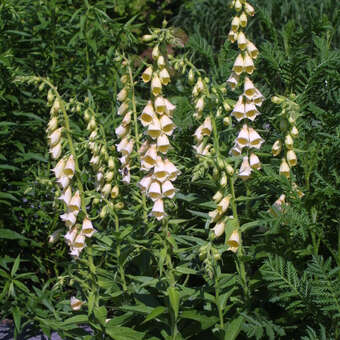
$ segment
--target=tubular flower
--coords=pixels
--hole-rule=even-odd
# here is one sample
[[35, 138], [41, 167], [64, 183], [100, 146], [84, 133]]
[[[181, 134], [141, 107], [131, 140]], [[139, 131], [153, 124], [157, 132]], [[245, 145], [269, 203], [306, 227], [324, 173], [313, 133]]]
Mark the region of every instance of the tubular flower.
[[169, 139], [176, 127], [171, 118], [176, 107], [168, 99], [164, 97], [164, 90], [171, 80], [169, 72], [167, 68], [167, 57], [163, 55], [160, 46], [156, 45], [153, 49], [152, 56], [154, 60], [153, 66], [149, 66], [144, 72], [142, 78], [145, 83], [151, 80], [151, 98], [143, 110], [139, 118], [142, 124], [146, 129], [147, 139], [138, 151], [141, 156], [141, 169], [148, 174], [142, 178], [138, 184], [140, 188], [153, 202], [153, 207], [151, 213], [157, 220], [161, 220], [166, 216], [163, 199], [168, 198], [173, 198], [175, 194], [175, 189], [172, 183], [176, 178], [178, 173], [177, 168], [165, 157], [171, 145]]

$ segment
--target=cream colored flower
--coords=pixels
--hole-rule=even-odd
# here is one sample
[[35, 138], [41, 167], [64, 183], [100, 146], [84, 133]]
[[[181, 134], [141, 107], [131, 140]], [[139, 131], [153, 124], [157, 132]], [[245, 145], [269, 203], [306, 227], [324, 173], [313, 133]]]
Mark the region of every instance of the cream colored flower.
[[255, 12], [254, 8], [248, 3], [246, 2], [244, 6], [245, 11], [247, 15], [252, 16], [254, 16]]
[[288, 149], [292, 149], [293, 147], [294, 142], [292, 136], [289, 134], [287, 134], [285, 138], [285, 145]]
[[163, 68], [160, 72], [159, 76], [160, 78], [161, 83], [164, 85], [168, 85], [170, 81], [170, 77], [169, 73], [166, 68]]
[[231, 197], [230, 195], [229, 195], [225, 197], [218, 203], [217, 207], [217, 211], [218, 209], [219, 214], [224, 214], [227, 210], [229, 206]]
[[294, 151], [292, 150], [288, 150], [287, 153], [287, 160], [290, 167], [296, 166], [297, 164], [297, 157]]
[[128, 92], [126, 88], [125, 87], [118, 93], [117, 98], [117, 100], [121, 102], [125, 101], [126, 97], [127, 99]]
[[72, 197], [68, 205], [68, 209], [75, 214], [77, 214], [79, 211], [81, 206], [81, 202], [80, 193], [78, 189]]
[[155, 105], [155, 110], [158, 114], [162, 114], [165, 113], [166, 109], [166, 104], [164, 98], [161, 96], [157, 96], [159, 97], [156, 97], [154, 105]]
[[222, 192], [221, 191], [217, 191], [213, 197], [213, 199], [215, 202], [216, 203], [220, 202], [222, 200], [223, 196]]
[[152, 121], [155, 114], [151, 100], [150, 102], [149, 100], [147, 104], [144, 108], [140, 117], [141, 122], [143, 126], [147, 126], [147, 125], [151, 124]]
[[245, 12], [242, 12], [240, 16], [240, 26], [242, 27], [246, 27], [247, 25], [247, 20], [248, 22], [247, 17], [247, 16]]
[[153, 139], [155, 139], [161, 135], [162, 130], [161, 126], [160, 121], [156, 116], [154, 116], [150, 125], [148, 125], [148, 129], [147, 134]]
[[228, 251], [229, 250], [233, 252], [236, 253], [240, 245], [240, 238], [238, 230], [234, 230], [231, 235], [228, 241], [227, 240], [227, 245], [229, 245]]
[[70, 178], [68, 176], [64, 176], [63, 174], [63, 176], [57, 179], [57, 183], [60, 184], [63, 189], [67, 188], [68, 187], [70, 182]]
[[261, 163], [257, 155], [253, 153], [251, 153], [250, 158], [250, 166], [253, 170], [254, 169], [260, 170], [261, 168]]
[[157, 60], [157, 64], [160, 69], [163, 69], [165, 66], [166, 65], [164, 56], [160, 55]]
[[164, 208], [164, 204], [162, 199], [157, 199], [159, 200], [156, 200], [153, 206], [151, 214], [158, 220], [160, 220], [164, 218], [165, 214]]
[[286, 177], [287, 178], [291, 177], [290, 176], [290, 170], [289, 166], [286, 161], [285, 158], [282, 158], [282, 159], [279, 171], [280, 175], [282, 175]]
[[[239, 79], [239, 75], [233, 72], [232, 73], [229, 77], [227, 81], [227, 83], [231, 88], [233, 90], [235, 89], [238, 83]], [[242, 60], [242, 69], [243, 67], [243, 58]]]
[[236, 139], [236, 141], [241, 147], [249, 145], [249, 143], [250, 139], [248, 126], [245, 124], [244, 124], [238, 135]]
[[152, 76], [153, 70], [152, 66], [150, 66], [146, 68], [142, 75], [142, 79], [144, 83], [148, 83], [151, 80]]
[[296, 138], [298, 136], [299, 132], [296, 126], [293, 126], [290, 133], [293, 138]]
[[151, 84], [151, 90], [154, 96], [157, 96], [161, 94], [162, 90], [162, 84], [158, 76], [156, 75], [154, 75]]
[[165, 154], [166, 154], [170, 146], [169, 140], [166, 134], [161, 134], [157, 139], [157, 150], [162, 153]]
[[161, 187], [159, 182], [157, 181], [153, 181], [150, 186], [148, 192], [148, 197], [150, 197], [154, 202], [162, 197]]
[[93, 227], [91, 220], [87, 217], [86, 216], [83, 220], [81, 232], [83, 235], [89, 238], [91, 238], [96, 231]]
[[165, 197], [172, 198], [175, 196], [175, 189], [172, 183], [169, 180], [162, 183], [162, 193]]
[[250, 77], [245, 77], [244, 86], [244, 92], [246, 96], [250, 99], [255, 95], [256, 91], [256, 89], [253, 83], [249, 78]]
[[239, 49], [243, 51], [244, 50], [246, 49], [247, 45], [247, 40], [243, 32], [241, 32], [243, 31], [239, 32], [237, 40], [238, 46]]
[[64, 201], [65, 204], [68, 205], [69, 205], [70, 202], [72, 197], [72, 191], [70, 186], [68, 186], [66, 190], [63, 193], [58, 199]]
[[127, 126], [131, 123], [131, 119], [132, 111], [128, 111], [125, 115], [121, 123], [121, 125], [126, 127]]
[[129, 107], [127, 103], [128, 102], [123, 102], [118, 109], [118, 110], [117, 114], [120, 115], [122, 115], [126, 113]]
[[162, 130], [166, 135], [171, 136], [176, 126], [175, 125], [171, 119], [166, 115], [162, 115], [160, 119], [160, 125]]
[[69, 213], [65, 213], [61, 215], [60, 216], [61, 220], [65, 223], [66, 226], [70, 228], [71, 227], [75, 224], [76, 220], [76, 215], [72, 212], [67, 212]]
[[62, 128], [59, 128], [55, 130], [48, 136], [50, 146], [55, 146], [56, 144], [60, 142], [61, 136]]
[[153, 167], [155, 165], [157, 158], [157, 149], [156, 144], [151, 144], [149, 149], [148, 150], [145, 154], [142, 160], [148, 164], [149, 164]]
[[57, 116], [56, 118], [55, 116], [51, 118], [48, 123], [48, 127], [47, 130], [51, 132], [57, 129], [58, 125], [58, 121]]
[[255, 119], [259, 114], [259, 112], [256, 107], [253, 103], [254, 102], [246, 102], [245, 106], [245, 110], [246, 116], [249, 120], [254, 121]]
[[73, 296], [74, 297], [71, 297], [70, 301], [71, 309], [75, 311], [76, 311], [80, 310], [82, 306], [85, 303], [80, 300]]
[[249, 55], [248, 53], [245, 53], [243, 64], [243, 67], [246, 73], [247, 72], [248, 74], [252, 74], [255, 69], [253, 60], [252, 59]]
[[280, 153], [282, 149], [282, 144], [280, 140], [276, 140], [278, 141], [275, 141], [272, 147], [272, 152], [273, 156], [278, 156]]
[[249, 137], [250, 147], [257, 148], [255, 149], [260, 149], [261, 146], [264, 141], [260, 135], [251, 127], [250, 126], [248, 130], [249, 132]]
[[57, 159], [61, 156], [62, 148], [61, 142], [59, 140], [59, 143], [52, 147], [51, 147], [49, 151], [51, 154], [52, 159], [56, 160]]
[[49, 236], [48, 242], [51, 244], [55, 243], [59, 238], [61, 234], [63, 231], [63, 229], [58, 229], [55, 231], [50, 235]]
[[270, 208], [269, 211], [270, 214], [275, 217], [279, 216], [280, 213], [283, 212], [284, 208], [285, 204], [286, 206], [285, 199], [286, 197], [283, 193], [274, 203]]
[[152, 182], [152, 175], [150, 174], [144, 177], [139, 181], [138, 185], [143, 192], [149, 191], [148, 190]]
[[252, 42], [248, 40], [247, 45], [247, 51], [250, 56], [254, 59], [256, 59], [259, 53], [258, 49], [256, 47]]
[[232, 70], [235, 74], [239, 76], [243, 71], [244, 70], [244, 66], [245, 62], [243, 57], [242, 54], [239, 54], [236, 59], [233, 66]]
[[172, 104], [168, 99], [164, 98], [165, 105], [166, 109], [165, 112], [168, 116], [172, 116], [175, 109], [176, 109], [176, 105]]
[[240, 169], [239, 173], [239, 177], [243, 180], [247, 180], [250, 177], [252, 170], [250, 166], [248, 156], [244, 156], [243, 159]]
[[58, 179], [64, 175], [64, 168], [66, 164], [66, 162], [65, 158], [61, 158], [56, 165], [51, 171], [54, 172], [56, 178]]
[[231, 115], [235, 117], [237, 121], [241, 121], [245, 116], [245, 105], [243, 102], [243, 97], [244, 96], [240, 95], [238, 100], [235, 105], [231, 114]]
[[165, 158], [164, 163], [165, 167], [167, 171], [169, 174], [168, 179], [172, 181], [175, 181], [177, 177], [180, 173], [180, 172], [177, 168], [170, 160], [166, 159]]
[[158, 157], [155, 165], [153, 174], [156, 179], [160, 182], [164, 182], [167, 178], [169, 174], [169, 173], [161, 157]]
[[235, 32], [237, 32], [239, 28], [240, 24], [240, 20], [238, 16], [235, 16], [232, 21], [231, 26], [232, 30]]
[[223, 235], [225, 229], [225, 225], [224, 220], [223, 222], [222, 220], [217, 223], [216, 224], [212, 229], [214, 233], [216, 238], [221, 237], [219, 236]]

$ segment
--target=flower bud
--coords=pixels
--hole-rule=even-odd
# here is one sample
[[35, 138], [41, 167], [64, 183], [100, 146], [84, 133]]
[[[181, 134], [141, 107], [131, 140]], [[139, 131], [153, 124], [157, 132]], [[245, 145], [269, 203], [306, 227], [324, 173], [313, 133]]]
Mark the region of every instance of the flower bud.
[[195, 80], [195, 76], [193, 71], [194, 70], [190, 69], [188, 75], [188, 80], [189, 84], [193, 84]]
[[49, 89], [47, 97], [48, 105], [51, 105], [54, 99], [54, 94], [52, 89]]
[[290, 133], [292, 137], [296, 138], [298, 136], [299, 132], [297, 128], [295, 127], [297, 126], [293, 126]]
[[254, 169], [260, 170], [261, 168], [261, 163], [257, 155], [253, 153], [251, 153], [250, 158], [250, 166], [253, 170]]
[[226, 164], [225, 167], [225, 169], [228, 175], [231, 176], [234, 174], [234, 170], [232, 166], [230, 164]]
[[147, 34], [148, 35], [143, 35], [142, 39], [144, 42], [148, 42], [152, 41], [155, 37], [153, 35]]
[[242, 180], [246, 180], [250, 177], [252, 170], [249, 164], [249, 161], [248, 156], [244, 156], [243, 159], [239, 172], [239, 176]]
[[247, 45], [247, 40], [243, 32], [241, 32], [243, 31], [239, 32], [237, 40], [238, 44], [238, 48], [243, 51], [244, 50], [246, 49]]
[[254, 65], [252, 58], [250, 57], [248, 53], [246, 53], [244, 57], [244, 61], [243, 65], [244, 69], [248, 74], [252, 74], [255, 68]]
[[244, 9], [247, 15], [252, 16], [254, 16], [255, 12], [254, 8], [248, 3], [245, 3], [245, 5]]
[[231, 117], [229, 116], [225, 117], [224, 116], [223, 122], [224, 126], [230, 126], [232, 123]]
[[159, 47], [157, 44], [153, 49], [152, 52], [152, 58], [155, 60], [157, 60], [160, 54]]
[[117, 96], [117, 100], [121, 102], [122, 102], [127, 98], [128, 92], [125, 86], [118, 94]]
[[295, 152], [292, 150], [288, 150], [287, 155], [287, 160], [290, 167], [298, 165], [297, 164], [297, 158]]
[[259, 53], [258, 49], [256, 47], [252, 42], [248, 40], [247, 43], [247, 50], [248, 54], [252, 57], [250, 58], [256, 59]]
[[60, 140], [59, 143], [52, 147], [51, 147], [49, 151], [51, 155], [52, 159], [56, 160], [57, 159], [60, 157], [62, 150], [62, 146]]
[[157, 59], [157, 64], [160, 69], [164, 68], [166, 64], [165, 61], [164, 56], [160, 55]]
[[224, 220], [223, 222], [222, 220], [217, 223], [216, 224], [212, 230], [214, 233], [216, 238], [221, 237], [219, 236], [223, 235], [225, 229], [225, 225]]
[[285, 158], [282, 158], [281, 165], [280, 164], [279, 174], [284, 176], [289, 179], [290, 175], [290, 170], [289, 166], [286, 161]]
[[111, 198], [114, 199], [118, 197], [119, 193], [119, 189], [118, 185], [116, 185], [112, 188], [111, 193]]
[[285, 141], [285, 145], [288, 149], [292, 149], [293, 147], [294, 142], [293, 139], [289, 133], [287, 136], [286, 134]]
[[164, 85], [168, 85], [168, 84], [170, 81], [170, 76], [166, 68], [163, 68], [160, 72], [159, 76], [160, 78], [161, 83]]
[[236, 59], [233, 66], [232, 71], [238, 76], [243, 72], [244, 68], [244, 66], [245, 62], [243, 57], [242, 54], [239, 54]]
[[275, 142], [272, 147], [272, 153], [274, 157], [279, 155], [281, 151], [282, 147], [282, 144], [280, 140], [279, 140], [275, 141]]
[[103, 196], [107, 198], [111, 192], [111, 183], [106, 183], [102, 189], [101, 191], [103, 195]]
[[151, 83], [151, 90], [153, 95], [156, 96], [160, 95], [162, 91], [162, 84], [158, 76], [156, 75], [154, 75], [154, 76]]
[[246, 27], [247, 25], [247, 16], [245, 12], [242, 12], [240, 16], [240, 26], [242, 27]]
[[235, 32], [237, 32], [239, 28], [240, 24], [240, 20], [238, 16], [235, 16], [232, 21], [231, 26], [232, 30]]

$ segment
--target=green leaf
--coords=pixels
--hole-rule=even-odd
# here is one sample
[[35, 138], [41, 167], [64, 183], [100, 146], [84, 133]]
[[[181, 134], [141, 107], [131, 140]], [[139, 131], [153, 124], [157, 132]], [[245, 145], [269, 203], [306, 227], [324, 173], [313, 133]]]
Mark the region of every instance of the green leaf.
[[112, 327], [108, 327], [105, 329], [107, 334], [113, 339], [116, 340], [141, 340], [145, 337], [144, 336], [145, 333], [138, 332], [130, 328], [125, 327], [113, 326]]
[[163, 306], [159, 306], [155, 308], [154, 309], [145, 319], [142, 323], [142, 324], [147, 322], [151, 320], [164, 313], [167, 309], [167, 308]]
[[241, 330], [242, 325], [244, 320], [242, 316], [239, 316], [239, 317], [235, 319], [229, 323], [225, 325], [225, 334], [224, 339], [227, 340], [235, 340], [239, 334]]
[[11, 271], [11, 277], [15, 277], [14, 276], [18, 269], [20, 264], [20, 255], [18, 255], [17, 258], [16, 258]]
[[29, 239], [23, 236], [12, 230], [8, 229], [0, 229], [0, 239], [8, 239], [15, 240], [13, 239], [29, 240]]
[[76, 323], [84, 323], [88, 322], [88, 316], [85, 314], [80, 314], [75, 316], [74, 316], [65, 320], [63, 323], [63, 325], [68, 325]]
[[176, 320], [177, 320], [179, 309], [180, 296], [178, 292], [175, 287], [169, 287], [167, 290], [169, 297], [170, 304]]
[[107, 316], [107, 311], [105, 307], [103, 306], [99, 307], [96, 307], [94, 310], [94, 314], [97, 320], [103, 325], [105, 325], [106, 320]]
[[209, 316], [202, 314], [202, 312], [195, 310], [190, 310], [188, 311], [183, 311], [180, 316], [182, 317], [180, 318], [191, 319], [197, 321], [201, 324], [201, 328], [204, 330], [209, 328], [216, 324], [218, 321], [218, 317], [216, 316]]

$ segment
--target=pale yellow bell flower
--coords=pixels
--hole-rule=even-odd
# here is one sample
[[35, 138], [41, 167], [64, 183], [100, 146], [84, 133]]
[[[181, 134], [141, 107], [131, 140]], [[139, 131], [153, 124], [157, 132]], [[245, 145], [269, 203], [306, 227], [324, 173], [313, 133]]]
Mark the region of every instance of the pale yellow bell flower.
[[244, 8], [245, 11], [247, 15], [252, 16], [254, 16], [255, 12], [254, 8], [249, 3], [245, 3]]
[[207, 156], [211, 154], [210, 153], [209, 149], [210, 149], [212, 145], [211, 144], [207, 144], [203, 150], [202, 154], [203, 156]]
[[54, 174], [57, 179], [63, 176], [64, 174], [64, 168], [66, 164], [66, 162], [65, 158], [61, 158], [56, 165], [51, 171], [55, 173]]
[[144, 71], [142, 75], [142, 79], [144, 83], [148, 83], [151, 79], [152, 78], [153, 70], [152, 66], [148, 66], [150, 67], [147, 67]]
[[157, 150], [162, 153], [165, 154], [166, 154], [170, 146], [169, 140], [166, 134], [161, 134], [157, 139]]
[[146, 163], [151, 165], [153, 167], [155, 165], [157, 158], [157, 148], [156, 144], [151, 144], [149, 148], [145, 154], [143, 158], [143, 159]]
[[145, 141], [144, 141], [140, 147], [137, 152], [138, 152], [139, 155], [143, 156], [148, 149], [149, 149], [150, 145], [148, 140], [147, 140]]
[[252, 170], [252, 168], [250, 166], [248, 156], [244, 156], [243, 159], [239, 172], [239, 176], [242, 180], [246, 180], [250, 177]]
[[198, 155], [202, 155], [204, 150], [205, 145], [204, 141], [201, 141], [198, 145], [194, 146], [193, 147], [193, 148]]
[[256, 107], [252, 102], [246, 102], [245, 107], [245, 114], [248, 119], [252, 121], [256, 120], [255, 119], [259, 114], [259, 112]]
[[245, 27], [247, 26], [247, 16], [245, 12], [242, 12], [240, 16], [240, 26], [244, 28]]
[[238, 135], [236, 139], [236, 142], [241, 146], [248, 146], [249, 144], [250, 139], [248, 126], [245, 124], [244, 124]]
[[165, 67], [165, 65], [166, 65], [164, 56], [160, 55], [157, 60], [157, 64], [160, 69], [161, 67], [161, 69]]
[[72, 212], [67, 212], [69, 213], [65, 213], [61, 215], [60, 216], [61, 220], [65, 223], [66, 226], [70, 228], [71, 227], [75, 224], [76, 220], [76, 215]]
[[[162, 129], [160, 121], [156, 116], [154, 116], [150, 125], [148, 125], [148, 127], [147, 134], [153, 139], [155, 139], [159, 137], [162, 131]], [[165, 117], [167, 117], [166, 115]]]
[[[227, 81], [227, 83], [233, 91], [236, 87], [238, 83], [239, 79], [239, 75], [234, 72], [232, 72]], [[242, 60], [242, 69], [243, 67], [243, 58]]]
[[249, 132], [249, 137], [250, 147], [257, 148], [255, 149], [260, 149], [261, 146], [264, 141], [264, 139], [251, 127], [250, 126], [248, 130]]
[[195, 106], [195, 108], [198, 112], [202, 112], [204, 108], [204, 98], [202, 95], [198, 100]]
[[128, 92], [126, 88], [125, 87], [118, 93], [117, 98], [117, 100], [121, 102], [125, 101], [126, 97], [127, 99]]
[[79, 190], [77, 190], [72, 197], [68, 205], [68, 207], [69, 211], [75, 213], [73, 214], [77, 214], [79, 212], [81, 205], [81, 201], [80, 194]]
[[232, 21], [231, 25], [231, 29], [235, 32], [237, 32], [239, 28], [240, 24], [240, 20], [238, 16], [235, 16]]
[[157, 157], [157, 160], [155, 165], [153, 174], [156, 179], [160, 182], [164, 182], [167, 178], [169, 174], [169, 173], [161, 157]]
[[81, 232], [83, 235], [89, 238], [91, 238], [96, 231], [93, 226], [91, 220], [87, 217], [86, 216], [83, 220]]
[[130, 130], [130, 127], [128, 126], [123, 126], [122, 124], [120, 125], [115, 129], [115, 133], [118, 138], [122, 138], [128, 134]]
[[285, 145], [288, 149], [292, 149], [293, 147], [294, 142], [292, 136], [289, 134], [287, 134], [285, 138]]
[[85, 246], [85, 236], [81, 233], [79, 233], [76, 237], [72, 245], [72, 247], [77, 248], [83, 249]]
[[247, 40], [245, 35], [241, 30], [238, 34], [237, 40], [238, 46], [239, 49], [243, 51], [244, 50], [246, 49], [247, 45]]
[[48, 136], [50, 146], [52, 147], [56, 145], [56, 144], [60, 142], [61, 136], [62, 128], [59, 128], [55, 130]]
[[144, 108], [140, 117], [141, 122], [144, 127], [149, 125], [150, 123], [151, 125], [152, 120], [155, 115], [154, 109], [151, 101], [148, 101], [147, 105]]
[[237, 37], [237, 33], [235, 32], [231, 29], [228, 34], [228, 40], [232, 43], [234, 43], [236, 41]]
[[246, 75], [244, 82], [244, 93], [247, 97], [247, 98], [251, 99], [256, 93], [256, 89], [252, 81]]
[[110, 195], [112, 199], [114, 199], [118, 197], [119, 193], [119, 189], [118, 185], [116, 185], [112, 188], [111, 193]]
[[165, 105], [166, 109], [165, 112], [168, 116], [172, 116], [174, 111], [175, 111], [176, 107], [176, 105], [172, 104], [168, 99], [164, 98]]
[[243, 102], [243, 97], [244, 96], [240, 95], [238, 100], [235, 105], [231, 114], [233, 116], [234, 116], [237, 121], [241, 121], [245, 116], [245, 105]]
[[294, 151], [292, 150], [288, 150], [287, 153], [287, 161], [289, 166], [292, 167], [297, 165], [297, 157]]
[[210, 135], [212, 131], [212, 125], [211, 118], [209, 115], [205, 120], [202, 126], [202, 135], [205, 136], [210, 136]]
[[276, 140], [273, 145], [272, 148], [272, 153], [274, 157], [279, 155], [282, 149], [282, 142], [280, 140]]
[[160, 80], [163, 85], [168, 85], [170, 81], [170, 77], [169, 73], [166, 68], [163, 68], [160, 72], [159, 76]]
[[166, 104], [164, 98], [161, 96], [157, 96], [154, 103], [155, 109], [155, 110], [157, 113], [162, 115], [166, 110]]
[[70, 182], [70, 177], [66, 176], [62, 175], [64, 176], [61, 176], [61, 177], [57, 179], [57, 183], [61, 185], [60, 186], [64, 189], [68, 187]]
[[292, 186], [293, 190], [296, 191], [297, 194], [299, 198], [301, 198], [305, 195], [304, 194], [298, 187], [296, 183], [293, 183]]
[[90, 160], [90, 165], [95, 168], [96, 167], [98, 166], [100, 161], [100, 157], [97, 155], [93, 155]]
[[165, 197], [172, 198], [175, 196], [175, 189], [172, 183], [169, 180], [162, 183], [162, 193]]
[[50, 235], [49, 236], [48, 242], [51, 244], [55, 243], [59, 238], [61, 234], [63, 231], [63, 229], [58, 229], [55, 231]]
[[255, 153], [251, 153], [250, 156], [250, 166], [253, 170], [254, 169], [260, 170], [261, 168], [261, 163], [258, 157]]
[[223, 235], [225, 228], [225, 224], [223, 220], [222, 220], [217, 223], [216, 224], [212, 230], [214, 233], [216, 238], [217, 238]]
[[286, 161], [285, 158], [282, 158], [281, 164], [279, 170], [279, 174], [284, 176], [289, 179], [290, 175], [290, 170], [289, 166]]
[[121, 125], [125, 127], [129, 125], [131, 123], [131, 119], [132, 111], [128, 111], [125, 115], [121, 123]]
[[51, 147], [49, 151], [51, 155], [52, 159], [56, 160], [61, 156], [62, 148], [61, 142], [59, 140], [59, 143], [52, 147]]
[[296, 126], [293, 126], [290, 133], [293, 138], [296, 138], [298, 136], [299, 132]]
[[229, 195], [225, 197], [218, 203], [217, 208], [217, 209], [220, 214], [224, 214], [227, 210], [229, 206], [231, 197], [230, 195]]
[[166, 115], [162, 115], [160, 119], [160, 123], [161, 129], [166, 135], [171, 136], [176, 126], [175, 125], [171, 119]]
[[91, 142], [95, 141], [98, 135], [97, 130], [93, 130], [90, 134], [89, 139]]
[[181, 173], [180, 172], [177, 168], [170, 160], [166, 159], [164, 161], [165, 168], [166, 168], [168, 173], [169, 173], [168, 179], [172, 181], [176, 180], [177, 176]]
[[164, 218], [165, 214], [164, 208], [164, 204], [162, 199], [157, 199], [159, 200], [156, 200], [153, 206], [151, 214], [152, 214], [152, 216], [156, 217], [157, 220], [160, 220]]
[[245, 64], [244, 58], [243, 58], [242, 54], [239, 54], [235, 60], [232, 70], [235, 74], [239, 76], [244, 70]]
[[227, 246], [228, 244], [229, 246], [228, 250], [230, 250], [235, 253], [236, 253], [240, 245], [240, 236], [238, 230], [234, 230], [231, 235], [227, 242]]
[[199, 143], [203, 140], [203, 132], [202, 134], [203, 125], [200, 125], [195, 131], [194, 135], [193, 135], [196, 141]]
[[160, 54], [159, 47], [157, 44], [153, 49], [152, 52], [152, 58], [155, 60], [157, 60]]
[[209, 212], [208, 214], [212, 221], [212, 222], [216, 222], [220, 217], [221, 216], [218, 210], [216, 209], [214, 210]]
[[58, 125], [58, 121], [57, 117], [54, 116], [49, 120], [47, 130], [51, 132], [57, 129]]
[[248, 74], [252, 74], [255, 69], [254, 63], [252, 59], [247, 52], [245, 55], [243, 59], [243, 68]]
[[238, 143], [236, 143], [232, 148], [230, 151], [230, 154], [233, 156], [237, 156], [241, 155], [242, 151], [242, 149]]
[[84, 303], [80, 300], [73, 296], [72, 298], [71, 296], [70, 302], [71, 308], [73, 311], [77, 311], [81, 309], [81, 308]]
[[213, 199], [215, 202], [216, 203], [218, 203], [222, 200], [223, 196], [222, 192], [220, 191], [218, 191], [214, 194]]
[[239, 12], [242, 8], [242, 2], [241, 4], [240, 0], [235, 0], [235, 2], [234, 7], [237, 12]]
[[148, 197], [152, 199], [151, 200], [155, 201], [161, 198], [162, 196], [161, 187], [159, 182], [157, 181], [153, 181], [150, 186], [148, 192]]
[[254, 59], [256, 59], [259, 53], [258, 49], [256, 47], [252, 42], [248, 40], [247, 45], [247, 51], [250, 56]]
[[138, 185], [140, 189], [144, 192], [148, 191], [149, 188], [152, 182], [152, 176], [153, 175], [149, 174], [145, 176], [139, 181]]
[[265, 98], [264, 97], [261, 92], [257, 89], [256, 88], [256, 92], [252, 99], [255, 105], [260, 106], [262, 106], [262, 104]]
[[74, 241], [78, 233], [78, 231], [77, 227], [74, 227], [68, 231], [64, 236], [65, 241], [69, 246], [74, 243]]
[[112, 187], [111, 183], [106, 183], [101, 190], [102, 195], [106, 198], [110, 195]]
[[129, 107], [127, 103], [128, 102], [123, 102], [119, 107], [117, 113], [118, 115], [122, 115], [126, 113], [127, 112]]
[[285, 200], [286, 196], [283, 194], [280, 195], [280, 196], [273, 204], [270, 208], [269, 211], [270, 214], [275, 217], [279, 216], [280, 213], [283, 212], [284, 208], [285, 204], [286, 206]]
[[[121, 143], [116, 144], [116, 150], [120, 153], [122, 153], [123, 149], [125, 149], [127, 145], [129, 142], [129, 140], [127, 136], [123, 138], [120, 142]], [[90, 163], [92, 163], [91, 160]], [[99, 157], [98, 160], [99, 162]]]
[[151, 86], [151, 90], [153, 95], [156, 96], [160, 95], [162, 92], [162, 84], [157, 74], [155, 74], [152, 79]]
[[58, 199], [63, 201], [66, 205], [69, 205], [70, 202], [72, 197], [72, 191], [70, 186], [69, 185], [66, 189]]

